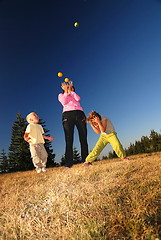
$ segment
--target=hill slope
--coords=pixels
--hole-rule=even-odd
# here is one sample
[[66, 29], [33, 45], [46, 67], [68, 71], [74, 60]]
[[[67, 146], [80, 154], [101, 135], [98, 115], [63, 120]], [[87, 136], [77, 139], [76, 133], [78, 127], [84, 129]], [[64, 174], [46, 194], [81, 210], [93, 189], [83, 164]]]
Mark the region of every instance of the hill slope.
[[66, 170], [62, 167], [49, 169], [46, 173], [42, 173], [38, 174], [34, 171], [20, 172], [0, 175], [0, 189], [1, 193], [0, 200], [0, 239], [7, 240], [33, 240], [40, 239], [57, 240], [61, 239], [78, 240], [102, 239], [110, 240], [115, 239], [119, 240], [128, 239], [138, 240], [140, 239], [155, 240], [160, 239], [161, 235], [161, 153], [132, 156], [129, 161], [122, 161], [118, 159], [100, 161], [93, 164], [93, 166], [83, 168], [81, 165], [76, 165], [72, 168]]

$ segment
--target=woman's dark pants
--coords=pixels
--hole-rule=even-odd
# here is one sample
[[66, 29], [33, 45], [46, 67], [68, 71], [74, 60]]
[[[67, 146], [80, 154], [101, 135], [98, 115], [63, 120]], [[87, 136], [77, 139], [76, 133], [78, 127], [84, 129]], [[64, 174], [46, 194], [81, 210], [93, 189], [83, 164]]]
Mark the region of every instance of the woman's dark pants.
[[87, 132], [87, 128], [85, 118], [86, 120], [86, 117], [83, 111], [78, 110], [75, 110], [71, 111], [67, 111], [63, 113], [62, 120], [65, 136], [66, 145], [65, 156], [65, 166], [67, 167], [71, 167], [73, 164], [73, 145], [74, 131], [74, 127], [76, 126], [78, 130], [79, 137], [81, 148], [81, 154], [82, 160], [83, 162], [86, 158], [88, 154]]

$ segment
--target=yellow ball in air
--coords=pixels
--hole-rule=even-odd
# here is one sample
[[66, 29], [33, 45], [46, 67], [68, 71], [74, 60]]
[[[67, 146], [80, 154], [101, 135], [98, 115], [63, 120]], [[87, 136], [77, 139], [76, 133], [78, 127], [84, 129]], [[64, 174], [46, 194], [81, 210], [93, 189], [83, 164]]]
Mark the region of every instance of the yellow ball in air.
[[64, 80], [65, 82], [69, 82], [69, 78], [65, 78]]
[[74, 27], [77, 27], [75, 28], [79, 27], [79, 23], [77, 22], [75, 22], [74, 25]]
[[63, 76], [62, 72], [58, 72], [58, 77], [62, 77]]

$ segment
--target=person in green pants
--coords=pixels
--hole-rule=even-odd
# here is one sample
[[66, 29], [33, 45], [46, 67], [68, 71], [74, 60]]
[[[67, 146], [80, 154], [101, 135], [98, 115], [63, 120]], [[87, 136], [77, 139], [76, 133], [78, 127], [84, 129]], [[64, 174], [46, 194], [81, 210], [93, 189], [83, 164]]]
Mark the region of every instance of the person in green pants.
[[107, 144], [110, 143], [117, 156], [123, 160], [129, 160], [126, 156], [125, 152], [117, 136], [117, 134], [113, 125], [110, 120], [106, 117], [101, 115], [98, 113], [94, 111], [90, 112], [88, 117], [86, 121], [90, 124], [95, 133], [100, 134], [100, 136], [94, 148], [93, 149], [86, 158], [84, 164], [83, 162], [83, 166], [90, 166], [94, 160], [98, 157]]

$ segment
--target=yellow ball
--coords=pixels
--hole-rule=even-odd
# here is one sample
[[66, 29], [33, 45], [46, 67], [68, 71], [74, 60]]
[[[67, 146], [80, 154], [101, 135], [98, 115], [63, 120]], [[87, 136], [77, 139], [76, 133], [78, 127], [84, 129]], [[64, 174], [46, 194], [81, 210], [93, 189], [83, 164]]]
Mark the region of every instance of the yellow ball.
[[74, 25], [74, 27], [79, 27], [79, 23], [77, 22], [75, 22]]
[[62, 72], [58, 72], [58, 77], [62, 77], [63, 76]]
[[65, 78], [64, 80], [65, 82], [69, 82], [69, 78]]

